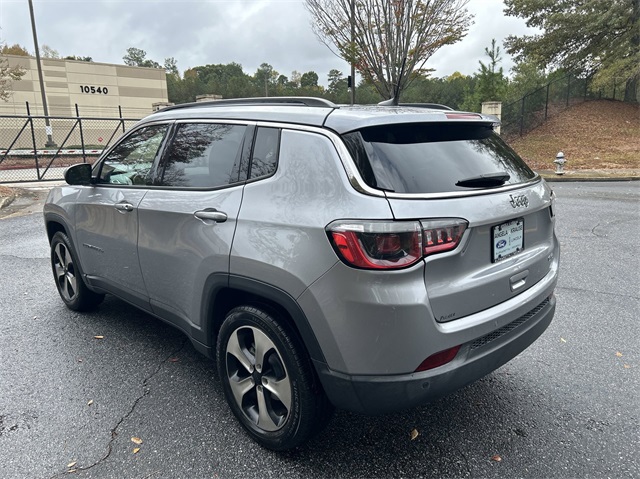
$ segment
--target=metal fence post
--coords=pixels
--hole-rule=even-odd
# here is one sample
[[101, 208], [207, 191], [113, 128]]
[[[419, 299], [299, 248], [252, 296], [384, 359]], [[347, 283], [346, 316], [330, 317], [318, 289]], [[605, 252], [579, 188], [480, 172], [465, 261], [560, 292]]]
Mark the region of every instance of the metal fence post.
[[29, 103], [25, 101], [26, 105], [26, 109], [31, 131], [34, 155], [36, 170], [36, 174], [37, 180], [41, 180], [39, 168], [37, 149], [34, 126], [33, 123], [33, 118], [31, 117]]
[[552, 83], [548, 83], [546, 89], [545, 111], [545, 122], [548, 118], [548, 106], [549, 100], [550, 84]]
[[79, 125], [80, 139], [81, 146], [83, 158], [83, 163], [86, 163], [85, 143], [84, 140], [82, 122], [82, 121], [79, 115], [79, 108], [77, 103], [76, 102], [75, 107], [77, 119]]
[[588, 100], [587, 99], [588, 91], [588, 82], [590, 77], [588, 76], [586, 77], [585, 78], [584, 96], [584, 101]]
[[617, 99], [616, 98], [616, 90], [617, 86], [616, 82], [616, 78], [614, 76], [613, 81], [613, 100]]
[[520, 124], [520, 136], [522, 136], [524, 131], [524, 116], [525, 104], [525, 100], [526, 96], [523, 96], [521, 105]]
[[119, 115], [122, 127], [122, 132], [125, 133], [125, 126], [124, 119], [123, 119], [121, 106], [119, 105], [118, 107], [119, 111]]

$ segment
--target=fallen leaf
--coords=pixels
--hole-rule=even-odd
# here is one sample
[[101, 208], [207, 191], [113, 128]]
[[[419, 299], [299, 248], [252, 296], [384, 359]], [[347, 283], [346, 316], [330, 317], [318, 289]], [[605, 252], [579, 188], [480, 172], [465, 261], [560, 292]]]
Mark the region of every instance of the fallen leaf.
[[413, 429], [410, 434], [410, 438], [411, 440], [415, 440], [419, 435], [419, 431], [418, 433], [417, 429]]
[[89, 400], [87, 404], [89, 406], [91, 406], [92, 405], [94, 401], [93, 400]]
[[39, 316], [34, 316], [33, 318], [35, 321], [38, 317]]
[[491, 460], [495, 461], [496, 462], [501, 462], [502, 460], [501, 456], [500, 456], [496, 454], [497, 455], [492, 456]]
[[73, 461], [75, 462], [72, 462], [66, 465], [68, 466], [65, 467], [70, 468], [71, 468], [77, 464], [77, 461]]
[[143, 440], [137, 437], [131, 437], [131, 442], [135, 443], [135, 444], [139, 445], [143, 443]]
[[137, 454], [140, 450], [140, 449], [141, 448], [137, 447], [133, 449], [133, 454]]
[[74, 473], [78, 470], [76, 469], [71, 469], [66, 472], [68, 473]]
[[617, 352], [615, 353], [617, 357], [621, 357], [624, 355], [620, 352]]
[[562, 337], [560, 338], [561, 342], [566, 343], [567, 341], [563, 338]]
[[93, 337], [95, 338], [93, 339], [102, 339], [105, 337], [101, 335], [97, 335]]
[[171, 358], [169, 358], [169, 361], [172, 362], [178, 362], [179, 360], [179, 358], [175, 357]]
[[629, 369], [631, 366], [627, 364], [625, 364], [624, 367], [625, 369]]
[[77, 361], [78, 362], [80, 363], [84, 361], [83, 360], [82, 358], [78, 358]]

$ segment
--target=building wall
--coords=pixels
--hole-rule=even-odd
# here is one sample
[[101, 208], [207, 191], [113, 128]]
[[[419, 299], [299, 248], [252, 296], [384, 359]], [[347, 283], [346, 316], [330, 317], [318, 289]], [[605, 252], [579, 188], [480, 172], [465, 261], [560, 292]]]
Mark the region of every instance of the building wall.
[[[119, 115], [118, 106], [121, 106], [124, 118], [141, 118], [152, 112], [152, 103], [168, 102], [165, 70], [157, 69], [59, 59], [42, 59], [42, 67], [48, 106], [50, 116], [75, 116], [75, 107], [77, 103], [81, 117], [115, 117]], [[10, 66], [20, 65], [27, 73], [19, 80], [12, 83], [12, 93], [8, 102], [0, 102], [0, 115], [26, 115], [25, 101], [29, 103], [31, 115], [43, 115], [40, 86], [35, 58], [22, 56], [4, 55]]]

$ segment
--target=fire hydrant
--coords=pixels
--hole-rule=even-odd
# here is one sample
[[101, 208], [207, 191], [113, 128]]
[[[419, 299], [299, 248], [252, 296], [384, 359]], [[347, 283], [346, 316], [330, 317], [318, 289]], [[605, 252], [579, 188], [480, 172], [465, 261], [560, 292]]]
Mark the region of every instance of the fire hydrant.
[[559, 152], [556, 156], [556, 159], [553, 161], [556, 165], [556, 172], [554, 172], [558, 175], [562, 175], [565, 173], [564, 170], [564, 166], [566, 162], [566, 160], [563, 152]]

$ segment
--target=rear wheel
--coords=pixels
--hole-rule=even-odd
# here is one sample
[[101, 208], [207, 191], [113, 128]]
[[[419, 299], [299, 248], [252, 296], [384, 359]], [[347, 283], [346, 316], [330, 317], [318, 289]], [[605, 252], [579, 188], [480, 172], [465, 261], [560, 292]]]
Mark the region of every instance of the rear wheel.
[[104, 295], [90, 291], [85, 284], [79, 271], [77, 258], [68, 238], [63, 232], [58, 232], [54, 234], [51, 243], [51, 262], [54, 277], [58, 291], [62, 299], [68, 308], [77, 311], [85, 311], [94, 308], [103, 301]]
[[275, 450], [284, 450], [296, 447], [323, 429], [329, 420], [333, 409], [320, 385], [310, 360], [298, 337], [288, 329], [287, 324], [265, 311], [247, 306], [234, 308], [227, 316], [221, 328], [217, 345], [217, 364], [225, 395], [234, 414], [253, 438], [264, 447]]

